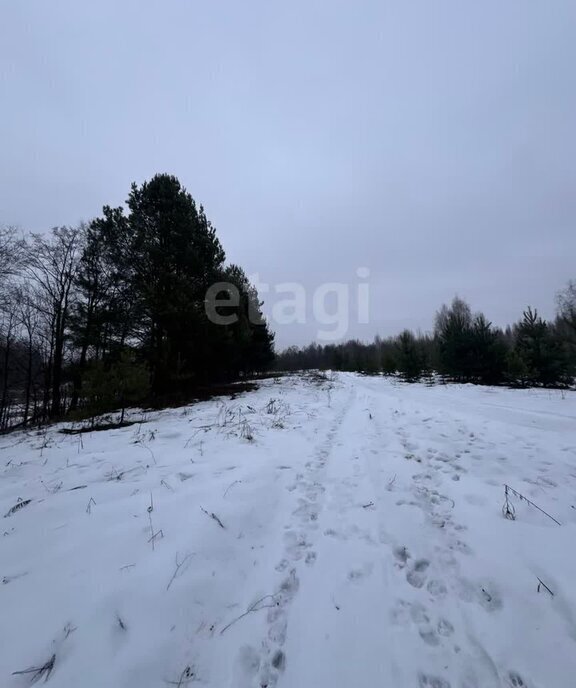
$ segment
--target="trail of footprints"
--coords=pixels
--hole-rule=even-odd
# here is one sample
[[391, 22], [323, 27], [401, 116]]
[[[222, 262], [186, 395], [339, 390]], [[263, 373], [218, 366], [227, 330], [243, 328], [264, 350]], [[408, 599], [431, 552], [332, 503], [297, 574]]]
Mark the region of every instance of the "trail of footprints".
[[[453, 522], [451, 513], [453, 502], [435, 489], [440, 483], [440, 473], [451, 474], [452, 481], [459, 481], [466, 470], [458, 463], [463, 454], [470, 454], [470, 449], [477, 441], [475, 435], [462, 427], [458, 430], [466, 439], [467, 448], [455, 453], [452, 457], [431, 448], [426, 450], [424, 462], [418, 455], [419, 445], [413, 441], [408, 441], [407, 429], [399, 428], [397, 434], [405, 451], [405, 458], [423, 465], [424, 470], [413, 475], [413, 500], [397, 500], [396, 506], [410, 505], [422, 509], [431, 525], [443, 530], [446, 547], [436, 553], [441, 568], [453, 574], [453, 585], [458, 596], [464, 603], [476, 603], [488, 612], [494, 612], [502, 607], [502, 599], [495, 585], [490, 581], [471, 582], [458, 576], [458, 564], [455, 554], [469, 555], [473, 552], [457, 535], [466, 528]], [[390, 612], [391, 622], [398, 625], [415, 627], [421, 640], [430, 647], [441, 648], [450, 643], [455, 631], [453, 623], [447, 618], [432, 611], [424, 603], [397, 599]], [[448, 593], [447, 585], [441, 578], [430, 577], [431, 563], [427, 558], [413, 558], [405, 547], [397, 547], [392, 550], [396, 566], [405, 576], [406, 581], [413, 589], [425, 591], [433, 603], [440, 602]], [[418, 688], [453, 688], [451, 682], [444, 677], [419, 671], [418, 676]], [[507, 671], [500, 679], [504, 688], [533, 688], [516, 671]], [[483, 688], [472, 670], [463, 682], [458, 684], [458, 688]], [[479, 498], [473, 496], [463, 497], [472, 503]], [[453, 648], [457, 653], [461, 649], [454, 644]]]
[[[238, 688], [274, 688], [286, 665], [286, 657], [283, 650], [287, 631], [287, 608], [299, 588], [297, 569], [300, 565], [312, 566], [316, 559], [312, 537], [318, 526], [321, 498], [325, 489], [319, 480], [335, 440], [337, 430], [350, 406], [351, 398], [333, 423], [324, 443], [306, 465], [306, 472], [296, 475], [295, 482], [286, 489], [298, 494], [297, 505], [293, 513], [294, 521], [286, 526], [284, 536], [285, 554], [275, 568], [286, 575], [276, 596], [276, 605], [267, 611], [267, 634], [260, 651], [248, 646], [241, 648], [237, 662]], [[477, 438], [464, 428], [459, 428], [467, 446], [450, 456], [431, 448], [426, 450], [423, 460], [419, 455], [420, 448], [417, 442], [408, 440], [408, 430], [401, 427], [396, 430], [407, 459], [422, 465], [422, 471], [413, 475], [413, 499], [396, 501], [397, 506], [409, 505], [418, 507], [424, 512], [431, 526], [443, 529], [445, 546], [436, 552], [435, 560], [442, 570], [452, 574], [451, 587], [464, 603], [476, 603], [489, 613], [501, 609], [502, 601], [497, 589], [491, 581], [473, 583], [458, 576], [458, 563], [455, 555], [471, 555], [470, 547], [457, 537], [465, 528], [453, 521], [451, 500], [440, 493], [441, 473], [448, 474], [454, 482], [467, 472], [459, 463], [463, 453], [468, 455]], [[413, 626], [422, 642], [430, 648], [461, 650], [454, 642], [455, 627], [450, 619], [421, 602], [397, 599], [390, 609], [390, 623], [402, 626]], [[393, 554], [396, 566], [412, 589], [420, 592], [432, 604], [441, 603], [448, 593], [448, 583], [433, 574], [435, 567], [429, 559], [415, 557], [404, 547], [393, 547]], [[472, 670], [456, 687], [445, 677], [421, 671], [417, 672], [418, 688], [483, 688]], [[510, 671], [500, 676], [503, 688], [534, 688], [516, 672]], [[372, 572], [372, 563], [362, 568], [351, 570], [347, 580], [356, 584]], [[340, 538], [369, 536], [360, 532], [354, 524], [345, 532], [325, 531], [325, 535]], [[342, 485], [342, 508], [351, 500], [350, 485]], [[391, 544], [394, 538], [382, 533], [381, 542]], [[357, 478], [360, 469], [356, 464], [352, 472]], [[404, 414], [396, 412], [395, 422]]]
[[[449, 639], [454, 634], [454, 626], [450, 621], [442, 616], [437, 617], [423, 604], [419, 602], [410, 602], [400, 599], [395, 602], [390, 614], [392, 623], [405, 626], [412, 624], [416, 626], [420, 637], [428, 646], [438, 646], [442, 644], [442, 639]], [[417, 589], [425, 588], [431, 597], [439, 600], [447, 594], [447, 588], [443, 581], [436, 579], [427, 580], [430, 563], [427, 559], [417, 559], [413, 561], [409, 553], [405, 547], [398, 547], [393, 550], [397, 568], [404, 571], [407, 583]]]
[[325, 491], [320, 479], [333, 447], [338, 429], [349, 409], [352, 402], [352, 395], [332, 423], [325, 440], [305, 466], [306, 471], [296, 475], [295, 482], [287, 487], [288, 491], [298, 494], [297, 505], [292, 514], [291, 522], [285, 526], [284, 541], [284, 556], [275, 567], [276, 572], [287, 573], [274, 597], [275, 603], [268, 611], [266, 619], [267, 625], [267, 633], [259, 651], [249, 646], [242, 647], [236, 662], [234, 684], [240, 688], [274, 688], [286, 666], [286, 656], [283, 649], [286, 640], [288, 621], [288, 608], [300, 585], [297, 570], [300, 565], [311, 566], [315, 563], [317, 555], [313, 548], [312, 537], [317, 530], [321, 505], [320, 501]]

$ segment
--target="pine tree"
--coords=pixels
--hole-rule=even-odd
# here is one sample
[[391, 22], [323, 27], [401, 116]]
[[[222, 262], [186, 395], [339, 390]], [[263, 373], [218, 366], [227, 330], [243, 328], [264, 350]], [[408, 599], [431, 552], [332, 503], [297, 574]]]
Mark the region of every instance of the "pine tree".
[[150, 377], [146, 366], [139, 361], [136, 352], [127, 349], [120, 355], [116, 361], [110, 362], [99, 360], [92, 361], [85, 370], [83, 374], [82, 387], [84, 403], [84, 410], [88, 412], [94, 425], [95, 417], [110, 410], [120, 410], [120, 423], [124, 422], [125, 409], [130, 404], [141, 402], [146, 399], [150, 388]]
[[423, 353], [413, 333], [409, 330], [405, 330], [397, 337], [396, 344], [396, 354], [395, 358], [397, 366], [397, 370], [405, 381], [412, 382], [418, 381], [422, 376], [425, 368]]
[[537, 312], [529, 307], [523, 314], [523, 320], [516, 326], [515, 335], [515, 348], [518, 355], [524, 362], [527, 370], [526, 381], [530, 384], [549, 386], [568, 384], [571, 378], [571, 363], [567, 356], [561, 341], [553, 327], [540, 317]]
[[469, 375], [471, 380], [484, 384], [498, 384], [503, 381], [505, 375], [507, 351], [503, 335], [499, 330], [495, 330], [483, 314], [477, 314], [474, 319], [469, 332], [470, 348], [468, 357], [469, 361]]
[[455, 296], [449, 309], [445, 304], [436, 315], [435, 324], [435, 336], [437, 341], [439, 372], [452, 379], [463, 381], [470, 379], [470, 361], [472, 316], [470, 307], [461, 299]]

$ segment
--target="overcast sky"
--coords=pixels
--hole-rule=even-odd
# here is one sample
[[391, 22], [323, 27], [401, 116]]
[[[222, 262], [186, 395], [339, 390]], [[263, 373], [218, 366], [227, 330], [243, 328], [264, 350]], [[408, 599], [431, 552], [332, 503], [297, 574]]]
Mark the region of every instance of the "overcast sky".
[[[176, 174], [214, 222], [229, 259], [269, 283], [302, 281], [311, 302], [314, 289], [325, 281], [357, 284], [356, 269], [370, 268], [371, 308], [369, 325], [351, 325], [347, 335], [364, 339], [396, 333], [403, 327], [430, 329], [435, 310], [457, 292], [499, 325], [517, 319], [528, 303], [552, 317], [555, 291], [576, 274], [576, 7], [574, 0], [391, 1], [383, 0], [200, 1], [188, 0], [0, 0], [0, 222], [38, 231], [95, 217], [104, 204], [121, 205], [132, 181], [142, 182], [158, 171]], [[316, 336], [317, 324], [276, 327], [278, 345], [303, 344]], [[274, 293], [264, 297], [271, 308]]]

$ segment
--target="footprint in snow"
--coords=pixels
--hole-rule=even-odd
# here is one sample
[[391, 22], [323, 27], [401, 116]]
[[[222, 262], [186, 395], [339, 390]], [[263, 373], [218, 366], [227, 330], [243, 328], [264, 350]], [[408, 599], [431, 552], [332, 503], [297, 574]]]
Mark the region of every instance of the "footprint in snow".
[[373, 563], [367, 561], [361, 568], [353, 569], [348, 573], [347, 577], [350, 582], [358, 582], [372, 573], [373, 569]]
[[290, 564], [290, 563], [287, 559], [283, 559], [276, 565], [275, 570], [278, 572], [282, 572], [286, 570]]
[[411, 506], [417, 506], [417, 503], [413, 501], [409, 501], [404, 499], [401, 499], [396, 501], [395, 505], [398, 506], [410, 505]]
[[451, 688], [451, 684], [446, 680], [440, 677], [429, 675], [430, 674], [419, 673], [418, 677], [419, 683], [419, 688]]
[[503, 604], [501, 596], [495, 586], [489, 582], [479, 582], [475, 583], [462, 578], [459, 582], [458, 594], [461, 600], [468, 602], [476, 602], [488, 612], [493, 612], [502, 608]]
[[289, 575], [282, 583], [277, 596], [280, 606], [290, 602], [298, 590], [299, 586], [299, 580], [296, 574], [296, 570], [292, 569]]
[[311, 551], [306, 554], [305, 559], [305, 563], [310, 566], [314, 564], [316, 560], [317, 556], [316, 552], [312, 551]]
[[[286, 553], [291, 561], [298, 561], [306, 556], [311, 545], [304, 534], [291, 531], [287, 531], [284, 536], [284, 539], [286, 547]], [[277, 566], [276, 570], [282, 571], [287, 568], [286, 559], [285, 557]]]
[[233, 676], [234, 681], [232, 685], [236, 688], [250, 688], [253, 684], [253, 680], [260, 669], [261, 661], [259, 653], [252, 646], [246, 645], [241, 647], [236, 658]]
[[305, 500], [300, 500], [301, 503], [299, 507], [294, 511], [292, 515], [298, 518], [302, 521], [306, 523], [315, 523], [318, 519], [318, 508], [313, 502], [309, 502]]
[[304, 484], [303, 487], [307, 498], [312, 501], [317, 499], [319, 495], [324, 494], [325, 490], [324, 486], [316, 482], [314, 483]]
[[390, 617], [392, 624], [400, 626], [406, 626], [415, 625], [418, 631], [420, 638], [428, 645], [434, 647], [438, 646], [442, 643], [442, 639], [451, 637], [454, 632], [454, 627], [448, 620], [442, 617], [436, 621], [432, 620], [429, 610], [423, 605], [419, 603], [411, 603], [404, 600], [397, 600], [390, 612]]
[[419, 634], [422, 640], [427, 644], [433, 647], [437, 647], [440, 643], [440, 639], [435, 631], [432, 626], [427, 624], [420, 626], [419, 630]]
[[413, 587], [418, 588], [422, 588], [427, 578], [426, 572], [430, 564], [430, 562], [426, 559], [420, 559], [416, 561], [406, 575], [407, 582]]
[[454, 550], [467, 555], [472, 555], [473, 551], [467, 544], [460, 540], [456, 540], [451, 546], [450, 544], [450, 549]]
[[529, 688], [529, 684], [515, 671], [509, 671], [506, 677], [508, 687], [509, 686], [512, 688]]
[[410, 555], [406, 547], [402, 546], [403, 547], [398, 547], [394, 548], [393, 552], [394, 556], [398, 563], [397, 565], [402, 569], [407, 563]]
[[390, 620], [394, 625], [403, 626], [407, 625], [410, 621], [411, 605], [409, 602], [402, 600], [397, 600], [390, 611]]
[[447, 593], [447, 588], [443, 581], [437, 579], [433, 579], [428, 582], [427, 587], [428, 592], [434, 597], [440, 598], [445, 596]]
[[411, 610], [411, 619], [417, 624], [420, 637], [425, 643], [431, 646], [437, 646], [441, 644], [441, 638], [447, 638], [453, 635], [454, 631], [453, 625], [446, 619], [441, 617], [436, 624], [432, 623], [429, 615], [425, 607], [419, 604], [413, 604]]
[[503, 604], [500, 596], [497, 590], [490, 586], [481, 587], [477, 594], [478, 601], [482, 607], [488, 611], [492, 612], [502, 608]]
[[277, 670], [270, 664], [266, 664], [261, 673], [258, 684], [259, 688], [275, 688], [278, 682], [279, 675]]
[[448, 637], [452, 636], [454, 632], [454, 628], [452, 624], [448, 620], [444, 618], [440, 618], [437, 625], [437, 633], [443, 637]]
[[550, 479], [542, 476], [538, 478], [538, 482], [550, 487], [558, 487], [557, 483]]
[[179, 472], [177, 475], [180, 481], [183, 482], [195, 476], [193, 475], [195, 474]]
[[269, 640], [279, 646], [283, 646], [286, 640], [287, 626], [287, 622], [286, 613], [280, 608], [273, 608], [269, 610], [267, 619], [270, 626], [268, 633]]
[[284, 652], [280, 650], [277, 650], [271, 660], [271, 664], [276, 670], [280, 672], [284, 670], [286, 662], [286, 658]]

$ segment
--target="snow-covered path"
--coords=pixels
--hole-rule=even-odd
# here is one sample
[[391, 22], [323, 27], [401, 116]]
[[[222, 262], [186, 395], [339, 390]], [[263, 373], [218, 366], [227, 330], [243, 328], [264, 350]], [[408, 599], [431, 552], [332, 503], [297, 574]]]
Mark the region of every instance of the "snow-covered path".
[[[0, 441], [0, 508], [3, 518], [0, 561], [0, 685], [27, 686], [34, 673], [13, 676], [11, 672], [55, 663], [47, 681], [56, 686], [143, 688], [196, 683], [212, 687], [327, 688], [370, 686], [401, 688], [572, 688], [576, 683], [576, 394], [453, 386], [404, 385], [384, 379], [341, 374], [329, 382], [296, 377], [266, 381], [257, 392], [149, 415], [145, 423], [112, 431], [65, 437], [53, 429], [40, 435], [12, 435]], [[505, 482], [561, 522], [562, 526], [513, 495], [516, 521], [502, 518]]]

